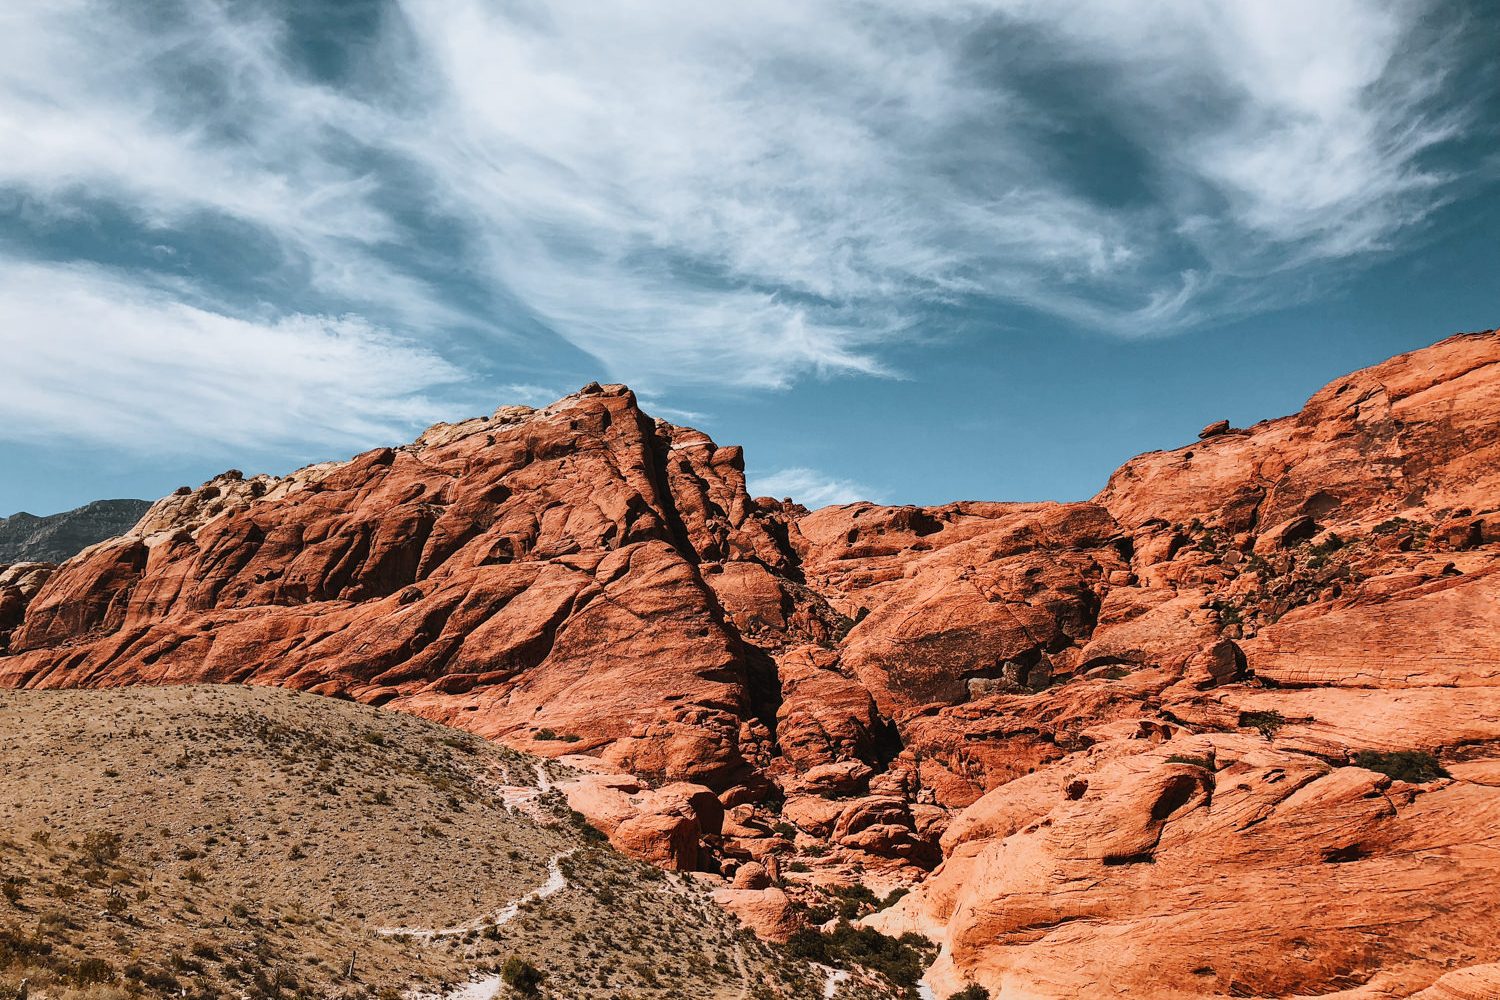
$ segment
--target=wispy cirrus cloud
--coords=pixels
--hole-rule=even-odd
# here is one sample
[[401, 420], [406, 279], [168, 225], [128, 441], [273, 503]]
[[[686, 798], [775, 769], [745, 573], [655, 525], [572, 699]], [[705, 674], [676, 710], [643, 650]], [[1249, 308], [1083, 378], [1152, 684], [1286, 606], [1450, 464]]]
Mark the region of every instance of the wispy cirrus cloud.
[[29, 263], [0, 256], [0, 331], [29, 331], [23, 348], [8, 351], [0, 372], [0, 421], [10, 439], [36, 441], [62, 436], [137, 450], [183, 454], [210, 443], [255, 450], [310, 443], [358, 449], [380, 440], [398, 440], [408, 426], [435, 421], [443, 411], [429, 394], [435, 387], [461, 382], [465, 375], [427, 349], [354, 317], [292, 314], [254, 321], [187, 304], [183, 287], [149, 287], [120, 274], [92, 266]]
[[[488, 224], [491, 268], [563, 334], [613, 367], [649, 377], [780, 385], [804, 370], [881, 371], [881, 345], [921, 327], [925, 305], [990, 298], [1128, 336], [1165, 332], [1243, 309], [1252, 294], [1263, 308], [1285, 302], [1279, 271], [1349, 263], [1389, 245], [1444, 201], [1455, 179], [1423, 158], [1462, 128], [1469, 108], [1445, 94], [1440, 64], [1459, 38], [1423, 27], [1437, 5], [1380, 3], [1208, 5], [1189, 0], [1063, 5], [1025, 0], [911, 6], [869, 2], [835, 7], [771, 2], [733, 8], [681, 3], [583, 8], [408, 0], [401, 5], [419, 63], [441, 82], [433, 99], [440, 133], [415, 152], [452, 200]], [[1076, 73], [1097, 84], [1083, 97], [1101, 121], [1083, 118], [1077, 100], [1035, 80]], [[1130, 173], [1131, 197], [1100, 197], [1097, 174]], [[1089, 131], [1103, 132], [1128, 155], [1113, 163]], [[639, 356], [646, 346], [664, 347], [658, 366]]]
[[[390, 0], [370, 19], [324, 12], [322, 20], [281, 2], [138, 5], [97, 0], [10, 5], [0, 16], [0, 204], [12, 206], [13, 254], [40, 267], [63, 251], [40, 245], [56, 219], [125, 218], [143, 247], [199, 246], [189, 295], [164, 278], [190, 267], [155, 251], [130, 258], [115, 246], [69, 246], [75, 259], [104, 261], [132, 319], [181, 306], [172, 324], [209, 381], [243, 363], [231, 324], [246, 323], [284, 366], [305, 361], [306, 336], [287, 336], [285, 324], [346, 324], [352, 339], [394, 336], [369, 356], [388, 359], [425, 341], [407, 387], [425, 392], [454, 338], [501, 345], [500, 380], [532, 385], [533, 372], [507, 369], [506, 358], [551, 340], [651, 394], [686, 385], [777, 390], [809, 376], [892, 373], [891, 349], [929, 335], [952, 309], [1020, 310], [1123, 336], [1149, 336], [1287, 303], [1318, 277], [1343, 273], [1404, 240], [1462, 189], [1461, 170], [1436, 166], [1432, 155], [1465, 130], [1472, 110], [1443, 70], [1467, 59], [1461, 23], [1444, 4], [1326, 0], [1323, 4], [979, 0], [913, 5], [877, 0], [831, 5], [769, 0], [731, 6], [673, 1], [584, 5], [468, 0]], [[8, 325], [0, 338], [35, 370], [50, 358], [32, 326]], [[13, 323], [66, 322], [23, 294], [9, 314]], [[338, 406], [375, 405], [349, 386]], [[331, 67], [310, 52], [336, 50]]]
[[838, 504], [845, 504], [863, 500], [876, 500], [875, 491], [860, 482], [828, 475], [815, 469], [804, 467], [791, 467], [753, 478], [746, 486], [754, 496], [769, 496], [779, 499], [790, 498], [811, 509]]

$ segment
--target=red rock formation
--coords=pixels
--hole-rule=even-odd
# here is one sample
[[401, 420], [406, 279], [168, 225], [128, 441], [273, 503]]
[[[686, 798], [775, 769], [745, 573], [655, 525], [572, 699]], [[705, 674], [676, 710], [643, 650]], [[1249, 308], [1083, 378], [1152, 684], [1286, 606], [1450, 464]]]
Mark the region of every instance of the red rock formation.
[[[1190, 446], [1129, 461], [1089, 503], [804, 508], [746, 495], [739, 450], [642, 415], [628, 389], [592, 386], [543, 410], [507, 406], [491, 417], [432, 428], [414, 443], [274, 478], [230, 475], [159, 502], [130, 536], [98, 546], [24, 589], [0, 574], [0, 684], [46, 686], [213, 681], [281, 684], [417, 712], [544, 755], [588, 754], [605, 770], [570, 787], [569, 800], [620, 847], [664, 865], [746, 872], [722, 899], [769, 935], [784, 936], [829, 879], [921, 884], [879, 923], [923, 931], [945, 946], [932, 978], [940, 994], [971, 982], [1024, 997], [1086, 996], [1099, 983], [1139, 996], [1311, 995], [1455, 997], [1484, 994], [1496, 963], [1500, 786], [1500, 334], [1460, 336], [1330, 383], [1298, 414], [1242, 430], [1211, 423]], [[1454, 777], [1412, 786], [1350, 763], [1373, 752], [1433, 752]]]
[[137, 535], [98, 547], [69, 563], [33, 600], [0, 668], [4, 684], [46, 686], [202, 681], [273, 683], [390, 704], [545, 751], [533, 738], [552, 731], [558, 750], [596, 751], [639, 774], [726, 784], [750, 771], [747, 758], [766, 753], [745, 650], [703, 578], [702, 565], [732, 556], [782, 571], [790, 558], [745, 497], [738, 449], [718, 449], [701, 434], [650, 421], [625, 389], [592, 387], [541, 412], [507, 407], [492, 417], [431, 429], [412, 447], [371, 451], [345, 464], [313, 467], [281, 480], [222, 477], [191, 494], [168, 497], [146, 516]]
[[6, 649], [11, 632], [23, 622], [27, 605], [50, 576], [55, 567], [47, 563], [28, 562], [0, 566], [0, 654]]

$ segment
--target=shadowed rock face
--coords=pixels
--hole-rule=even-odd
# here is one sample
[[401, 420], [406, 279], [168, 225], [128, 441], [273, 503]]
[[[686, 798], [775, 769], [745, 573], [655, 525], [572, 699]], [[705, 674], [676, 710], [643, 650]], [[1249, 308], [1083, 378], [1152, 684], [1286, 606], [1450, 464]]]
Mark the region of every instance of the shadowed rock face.
[[[1132, 459], [1091, 502], [1060, 504], [957, 503], [926, 508], [855, 504], [815, 511], [745, 494], [740, 451], [642, 414], [627, 388], [592, 386], [543, 410], [506, 406], [490, 417], [432, 428], [414, 443], [276, 478], [227, 476], [158, 502], [130, 535], [92, 550], [25, 594], [0, 576], [0, 685], [43, 687], [218, 681], [284, 685], [409, 711], [594, 768], [601, 776], [572, 789], [577, 806], [623, 847], [671, 867], [745, 868], [734, 906], [784, 937], [807, 883], [861, 875], [881, 887], [920, 881], [913, 894], [875, 919], [888, 929], [917, 929], [945, 945], [931, 977], [939, 995], [973, 981], [1020, 996], [1081, 996], [1101, 981], [1140, 995], [1440, 996], [1484, 982], [1500, 952], [1500, 886], [1500, 334], [1463, 335], [1331, 383], [1295, 415], [1242, 430], [1214, 423], [1191, 446]], [[1408, 783], [1349, 762], [1400, 751], [1436, 752], [1453, 778]]]
[[23, 512], [0, 520], [0, 564], [31, 562], [57, 563], [69, 558], [90, 546], [128, 531], [151, 506], [150, 501], [123, 499], [96, 501], [70, 511], [46, 516], [38, 516]]

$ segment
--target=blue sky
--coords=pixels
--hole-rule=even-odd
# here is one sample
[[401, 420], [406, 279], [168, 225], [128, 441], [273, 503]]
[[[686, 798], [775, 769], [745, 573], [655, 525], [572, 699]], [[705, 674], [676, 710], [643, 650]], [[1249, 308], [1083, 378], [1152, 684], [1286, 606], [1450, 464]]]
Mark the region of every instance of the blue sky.
[[155, 497], [229, 467], [276, 472], [412, 437], [422, 426], [515, 402], [544, 403], [591, 380], [629, 382], [651, 412], [745, 446], [752, 489], [820, 504], [863, 496], [894, 502], [1088, 497], [1131, 454], [1180, 443], [1221, 415], [1241, 424], [1291, 411], [1332, 376], [1457, 332], [1500, 324], [1500, 93], [1493, 64], [1500, 17], [1489, 4], [1353, 1], [987, 0], [602, 4], [501, 0], [138, 3], [52, 0], [0, 12], [0, 511], [52, 512], [104, 496]]

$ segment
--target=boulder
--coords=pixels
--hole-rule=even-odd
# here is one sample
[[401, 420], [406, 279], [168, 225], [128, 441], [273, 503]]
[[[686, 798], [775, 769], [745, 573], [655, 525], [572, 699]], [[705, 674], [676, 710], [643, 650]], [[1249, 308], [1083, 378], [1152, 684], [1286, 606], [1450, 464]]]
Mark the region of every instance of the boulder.
[[1198, 436], [1201, 439], [1206, 439], [1227, 433], [1230, 429], [1230, 422], [1226, 419], [1221, 419], [1209, 424], [1199, 431]]
[[736, 888], [719, 888], [713, 892], [714, 901], [739, 918], [743, 924], [764, 940], [782, 943], [807, 925], [790, 898], [783, 890], [776, 888], [746, 889]]

